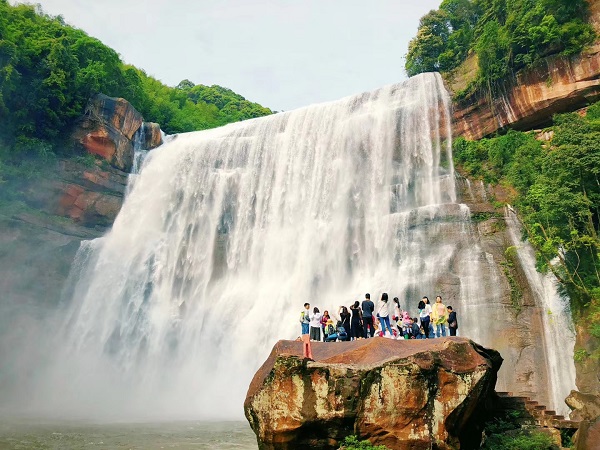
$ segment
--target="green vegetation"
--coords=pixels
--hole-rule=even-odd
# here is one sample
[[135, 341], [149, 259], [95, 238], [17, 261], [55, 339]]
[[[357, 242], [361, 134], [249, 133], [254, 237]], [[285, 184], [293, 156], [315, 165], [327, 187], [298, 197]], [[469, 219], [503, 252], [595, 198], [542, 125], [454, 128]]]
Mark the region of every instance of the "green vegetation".
[[185, 80], [176, 87], [168, 87], [135, 67], [123, 63], [116, 52], [82, 31], [66, 25], [61, 16], [53, 17], [43, 13], [39, 6], [23, 5], [11, 6], [7, 0], [0, 0], [0, 124], [0, 161], [19, 161], [25, 157], [38, 157], [54, 152], [68, 152], [72, 150], [60, 145], [70, 130], [75, 119], [81, 115], [90, 96], [100, 92], [110, 96], [126, 98], [139, 110], [147, 121], [158, 122], [166, 133], [176, 133], [211, 128], [232, 122], [272, 114], [270, 110], [247, 100], [230, 90], [219, 86], [201, 86]]
[[553, 441], [549, 435], [539, 432], [533, 432], [531, 433], [521, 430], [515, 433], [512, 433], [493, 435], [489, 437], [481, 448], [485, 450], [558, 450], [559, 448]]
[[421, 19], [417, 36], [410, 42], [405, 67], [409, 76], [431, 71], [449, 72], [456, 68], [473, 52], [477, 55], [479, 70], [476, 84], [491, 89], [502, 79], [524, 67], [533, 65], [539, 59], [552, 54], [575, 55], [596, 38], [593, 29], [587, 22], [588, 8], [585, 0], [443, 0], [438, 10], [431, 11]]
[[527, 237], [537, 250], [539, 271], [553, 271], [569, 296], [575, 316], [585, 316], [584, 323], [594, 337], [600, 338], [600, 239], [598, 235], [600, 227], [600, 103], [590, 107], [586, 118], [574, 113], [555, 116], [553, 130], [554, 136], [550, 142], [539, 142], [532, 133], [509, 131], [506, 135], [472, 142], [460, 138], [455, 141], [453, 150], [456, 164], [470, 176], [514, 188], [512, 203], [517, 208], [525, 228]]
[[516, 248], [511, 246], [506, 249], [504, 261], [500, 262], [504, 274], [510, 285], [510, 295], [511, 305], [516, 316], [518, 316], [522, 310], [521, 300], [523, 295], [523, 293], [514, 274], [516, 253]]
[[354, 436], [347, 436], [344, 440], [340, 449], [349, 450], [390, 450], [384, 445], [375, 446], [367, 440], [359, 441], [358, 437]]

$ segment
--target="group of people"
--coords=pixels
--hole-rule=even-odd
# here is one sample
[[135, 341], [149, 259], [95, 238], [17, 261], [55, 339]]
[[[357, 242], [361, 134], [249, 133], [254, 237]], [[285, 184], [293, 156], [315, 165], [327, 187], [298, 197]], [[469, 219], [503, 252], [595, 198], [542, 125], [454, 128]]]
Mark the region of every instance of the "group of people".
[[418, 304], [418, 316], [411, 317], [410, 312], [402, 310], [398, 297], [394, 297], [392, 304], [388, 304], [388, 293], [383, 293], [377, 307], [367, 293], [362, 303], [355, 301], [350, 307], [340, 306], [338, 311], [339, 317], [334, 319], [326, 309], [322, 314], [317, 306], [311, 310], [309, 302], [305, 304], [300, 316], [300, 321], [302, 325], [302, 334], [305, 341], [323, 341], [328, 342], [353, 340], [374, 337], [375, 335], [399, 339], [422, 339], [446, 336], [446, 327], [450, 336], [456, 336], [458, 325], [456, 313], [451, 306], [443, 305], [441, 296], [437, 296], [434, 305], [430, 304], [428, 297], [424, 296]]

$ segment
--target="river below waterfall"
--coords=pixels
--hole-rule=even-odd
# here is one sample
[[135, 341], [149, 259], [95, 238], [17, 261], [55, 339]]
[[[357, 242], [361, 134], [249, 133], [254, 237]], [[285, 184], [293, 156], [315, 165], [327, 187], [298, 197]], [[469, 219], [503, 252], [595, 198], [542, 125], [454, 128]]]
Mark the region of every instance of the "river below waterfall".
[[80, 422], [38, 421], [12, 421], [0, 423], [0, 449], [8, 449], [116, 449], [203, 449], [226, 450], [257, 450], [256, 437], [246, 422], [205, 422], [191, 421], [152, 423], [133, 423], [99, 424]]

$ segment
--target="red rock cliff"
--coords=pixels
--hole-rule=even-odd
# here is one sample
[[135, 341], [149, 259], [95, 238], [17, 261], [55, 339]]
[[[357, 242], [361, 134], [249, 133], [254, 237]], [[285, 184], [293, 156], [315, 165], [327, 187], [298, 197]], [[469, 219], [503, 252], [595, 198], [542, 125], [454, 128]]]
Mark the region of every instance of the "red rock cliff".
[[[522, 70], [513, 77], [505, 81], [498, 94], [493, 98], [481, 89], [463, 100], [455, 101], [454, 106], [453, 121], [454, 135], [474, 140], [490, 135], [499, 130], [508, 127], [520, 130], [526, 130], [549, 123], [554, 114], [571, 111], [585, 106], [600, 99], [600, 41], [581, 55], [572, 57], [560, 56], [549, 57], [537, 63], [534, 68]], [[600, 0], [590, 0], [591, 22], [600, 33]], [[460, 84], [465, 85], [465, 80], [456, 80], [449, 86]], [[472, 77], [474, 72], [465, 70], [465, 77]]]

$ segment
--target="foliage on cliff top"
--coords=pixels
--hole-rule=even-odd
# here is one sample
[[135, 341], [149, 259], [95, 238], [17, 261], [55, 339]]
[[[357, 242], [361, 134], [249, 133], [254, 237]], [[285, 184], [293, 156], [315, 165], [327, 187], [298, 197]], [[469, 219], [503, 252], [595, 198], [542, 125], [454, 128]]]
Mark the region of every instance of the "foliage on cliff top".
[[482, 178], [489, 182], [511, 184], [515, 189], [514, 205], [518, 210], [529, 239], [537, 251], [539, 270], [554, 272], [570, 296], [574, 313], [584, 313], [587, 318], [586, 326], [595, 337], [600, 339], [600, 103], [589, 108], [585, 118], [576, 113], [559, 115], [554, 118], [553, 137], [549, 142], [539, 142], [533, 133], [510, 131], [505, 135], [471, 142], [459, 137], [454, 143], [454, 157], [458, 166], [470, 176]]
[[588, 6], [585, 0], [443, 0], [438, 10], [433, 10], [421, 18], [417, 36], [410, 41], [405, 67], [409, 76], [431, 71], [449, 72], [456, 68], [473, 52], [477, 53], [479, 67], [477, 84], [490, 87], [510, 74], [548, 55], [561, 53], [567, 55], [578, 53], [595, 38], [594, 30], [588, 23]]
[[197, 86], [185, 79], [178, 87], [168, 87], [139, 69], [123, 63], [115, 51], [80, 30], [66, 25], [61, 16], [55, 17], [43, 13], [39, 6], [23, 5], [11, 6], [7, 0], [0, 0], [0, 124], [0, 139], [15, 153], [36, 142], [58, 143], [69, 131], [74, 119], [81, 115], [90, 96], [99, 92], [110, 96], [127, 98], [147, 121], [158, 122], [168, 134], [210, 128], [245, 119], [267, 115], [272, 111], [248, 100], [228, 89], [218, 86]]

